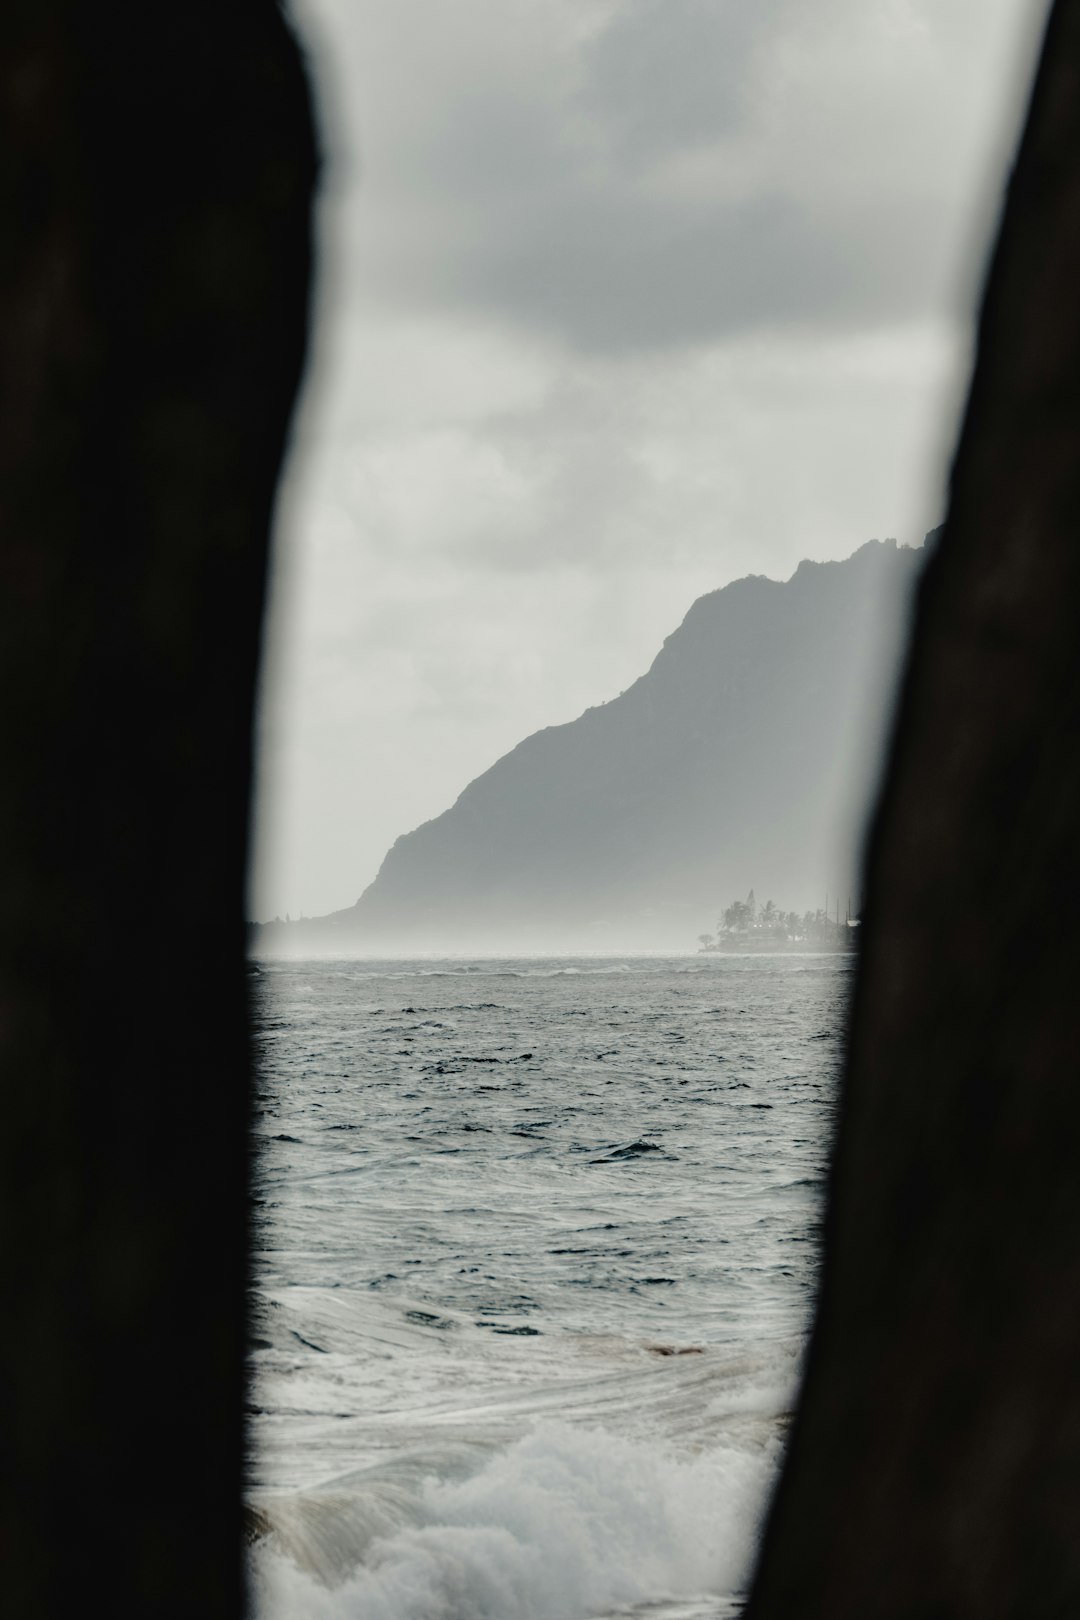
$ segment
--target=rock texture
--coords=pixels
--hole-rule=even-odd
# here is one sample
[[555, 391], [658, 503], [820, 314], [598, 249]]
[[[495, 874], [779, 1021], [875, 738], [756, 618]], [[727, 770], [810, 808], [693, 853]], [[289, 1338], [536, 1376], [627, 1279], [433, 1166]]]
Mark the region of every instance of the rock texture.
[[100, 1604], [112, 1620], [235, 1620], [244, 1607], [241, 1557], [248, 1065], [243, 916], [252, 720], [266, 547], [276, 479], [305, 344], [314, 140], [300, 57], [274, 0], [191, 0], [165, 7], [127, 0], [15, 0], [4, 12], [0, 105], [6, 228], [0, 241], [0, 1062], [5, 1084], [0, 1151], [0, 1529], [5, 1614], [55, 1620]]
[[1080, 1613], [1080, 1110], [1076, 1080], [1080, 1035], [1080, 637], [1080, 4], [1056, 4], [982, 308], [976, 367], [953, 473], [948, 522], [925, 578], [893, 752], [869, 857], [866, 922], [827, 1225], [824, 1279], [804, 1390], [745, 1620], [1050, 1620]]

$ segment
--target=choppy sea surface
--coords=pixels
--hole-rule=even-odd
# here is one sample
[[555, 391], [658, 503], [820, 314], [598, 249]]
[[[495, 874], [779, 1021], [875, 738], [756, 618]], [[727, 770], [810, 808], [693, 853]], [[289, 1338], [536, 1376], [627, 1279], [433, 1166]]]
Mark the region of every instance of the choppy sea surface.
[[261, 1620], [584, 1620], [631, 1615], [657, 1620], [714, 1620], [736, 1613], [782, 1447], [813, 1297], [823, 1190], [852, 962], [845, 956], [714, 957], [477, 961], [260, 961], [252, 970], [258, 1062], [249, 1510], [252, 1607]]

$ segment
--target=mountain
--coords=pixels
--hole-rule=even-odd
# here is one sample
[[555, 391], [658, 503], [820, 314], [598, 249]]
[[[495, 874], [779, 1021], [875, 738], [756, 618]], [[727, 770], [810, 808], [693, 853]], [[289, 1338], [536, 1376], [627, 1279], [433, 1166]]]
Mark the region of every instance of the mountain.
[[257, 947], [493, 952], [691, 948], [729, 900], [750, 890], [799, 911], [856, 896], [859, 825], [876, 773], [899, 643], [913, 586], [925, 551], [871, 540], [843, 562], [803, 562], [786, 584], [752, 575], [698, 599], [642, 677], [618, 697], [571, 722], [532, 734], [468, 786], [449, 810], [395, 841], [373, 882], [352, 908], [300, 925], [268, 925]]

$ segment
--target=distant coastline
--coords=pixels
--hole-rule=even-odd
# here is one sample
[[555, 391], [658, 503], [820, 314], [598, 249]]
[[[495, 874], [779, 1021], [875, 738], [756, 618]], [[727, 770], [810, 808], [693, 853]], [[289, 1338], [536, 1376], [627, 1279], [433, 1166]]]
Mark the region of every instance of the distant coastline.
[[849, 901], [842, 921], [838, 903], [833, 917], [826, 908], [800, 914], [783, 910], [770, 900], [759, 908], [752, 889], [745, 901], [733, 901], [722, 913], [715, 935], [703, 934], [698, 936], [700, 954], [724, 953], [729, 954], [793, 952], [805, 951], [850, 952], [857, 950], [861, 928], [859, 919], [853, 915]]
[[859, 942], [859, 930], [857, 926], [846, 927], [842, 922], [839, 929], [833, 929], [834, 938], [812, 940], [782, 935], [727, 936], [706, 947], [699, 947], [697, 954], [775, 954], [783, 952], [826, 952], [845, 953], [857, 951]]
[[889, 677], [923, 552], [873, 540], [842, 562], [802, 563], [786, 583], [750, 576], [697, 598], [647, 670], [612, 700], [527, 736], [468, 783], [451, 806], [394, 840], [374, 877], [352, 905], [326, 916], [262, 927], [252, 939], [258, 950], [522, 951], [693, 951], [700, 928], [713, 926], [713, 904], [758, 874], [777, 893], [806, 902], [830, 897], [831, 926], [767, 906], [749, 923], [716, 925], [716, 951], [849, 950], [845, 900], [858, 886], [855, 830], [873, 788]]

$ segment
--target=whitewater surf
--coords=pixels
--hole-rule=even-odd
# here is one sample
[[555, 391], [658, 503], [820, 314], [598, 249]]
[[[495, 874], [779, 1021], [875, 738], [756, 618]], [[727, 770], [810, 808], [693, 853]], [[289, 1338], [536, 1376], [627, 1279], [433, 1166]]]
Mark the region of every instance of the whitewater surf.
[[258, 1620], [586, 1620], [629, 1613], [661, 1620], [712, 1620], [735, 1611], [783, 1444], [814, 1287], [821, 1202], [850, 963], [825, 956], [518, 962], [268, 962], [253, 977], [259, 1055], [249, 1510], [251, 1590]]

